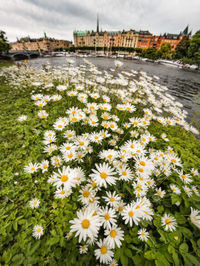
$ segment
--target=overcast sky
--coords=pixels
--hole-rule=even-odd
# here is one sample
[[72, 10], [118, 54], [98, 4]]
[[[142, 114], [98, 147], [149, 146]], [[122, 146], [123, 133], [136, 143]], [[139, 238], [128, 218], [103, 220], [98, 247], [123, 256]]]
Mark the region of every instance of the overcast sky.
[[0, 0], [0, 28], [6, 32], [9, 41], [16, 41], [16, 37], [21, 37], [29, 35], [31, 37], [41, 37], [45, 31], [49, 37], [54, 37], [60, 39], [73, 40], [73, 30], [96, 29], [96, 17], [98, 11], [100, 22], [100, 29], [105, 30], [126, 30], [130, 29], [141, 30], [148, 30], [154, 34], [167, 33], [178, 33], [182, 30], [189, 24], [194, 33], [200, 29], [200, 0]]

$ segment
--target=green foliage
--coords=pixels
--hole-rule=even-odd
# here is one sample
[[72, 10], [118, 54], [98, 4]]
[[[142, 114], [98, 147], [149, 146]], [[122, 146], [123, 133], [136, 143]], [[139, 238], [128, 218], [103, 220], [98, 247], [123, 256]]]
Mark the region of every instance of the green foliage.
[[[51, 110], [48, 121], [40, 121], [30, 98], [33, 87], [24, 81], [24, 88], [13, 89], [4, 76], [0, 76], [0, 97], [1, 105], [0, 120], [0, 150], [0, 179], [1, 187], [0, 198], [1, 202], [0, 207], [0, 254], [0, 264], [7, 265], [96, 265], [92, 250], [86, 255], [80, 255], [78, 251], [79, 246], [76, 238], [65, 239], [65, 235], [69, 232], [69, 221], [74, 217], [76, 210], [80, 207], [77, 201], [78, 194], [74, 193], [72, 197], [61, 200], [52, 200], [54, 191], [53, 187], [47, 181], [48, 173], [32, 175], [24, 173], [23, 166], [32, 161], [40, 161], [44, 158], [41, 154], [43, 131], [51, 128], [52, 123], [58, 115], [63, 116], [67, 108], [76, 105], [76, 101], [63, 101], [54, 104], [54, 110], [50, 103], [46, 111]], [[172, 173], [167, 180], [159, 176], [160, 185], [168, 191], [168, 197], [164, 199], [158, 199], [153, 193], [149, 195], [155, 207], [154, 221], [144, 221], [143, 227], [149, 226], [150, 237], [147, 242], [141, 242], [138, 238], [138, 227], [134, 226], [126, 232], [122, 247], [116, 249], [115, 258], [119, 264], [124, 266], [133, 265], [143, 265], [147, 266], [154, 265], [164, 266], [171, 265], [200, 265], [200, 231], [189, 222], [190, 206], [200, 209], [200, 198], [195, 196], [190, 197], [169, 193], [169, 181], [178, 182], [177, 173]], [[182, 160], [185, 171], [195, 168], [200, 170], [200, 140], [179, 126], [164, 126], [157, 122], [153, 122], [148, 128], [149, 132], [155, 136], [157, 140], [148, 145], [151, 148], [164, 151], [168, 145], [172, 147]], [[161, 225], [160, 215], [172, 211], [179, 226], [175, 232], [166, 232]], [[35, 224], [43, 224], [45, 233], [40, 240], [35, 240], [32, 236], [32, 229]], [[41, 198], [41, 206], [39, 211], [30, 209], [28, 202], [35, 197]], [[23, 113], [29, 114], [29, 120], [22, 125], [16, 120]], [[131, 197], [131, 186], [125, 185], [122, 189]], [[170, 142], [161, 141], [161, 133], [166, 133]], [[87, 172], [91, 165], [97, 158], [91, 158], [92, 162], [85, 167]], [[39, 93], [42, 87], [34, 87], [35, 93]], [[196, 177], [196, 185], [200, 188], [200, 180]], [[179, 209], [176, 205], [179, 201], [184, 205]], [[84, 132], [84, 128], [78, 126], [77, 131]], [[129, 136], [124, 135], [121, 137], [128, 140]], [[113, 98], [113, 103], [117, 105], [117, 100]], [[57, 85], [56, 79], [53, 87]]]
[[8, 52], [10, 47], [9, 46], [7, 39], [5, 34], [6, 34], [4, 31], [0, 30], [0, 54], [3, 52]]
[[192, 59], [194, 62], [198, 63], [199, 66], [200, 64], [200, 30], [196, 32], [194, 36], [193, 36], [188, 49], [188, 57]]
[[160, 58], [167, 59], [171, 59], [172, 53], [172, 48], [170, 43], [164, 43], [160, 46], [162, 47], [157, 51], [157, 56]]
[[184, 36], [177, 46], [176, 47], [174, 57], [176, 59], [183, 59], [181, 58], [187, 57], [188, 51], [188, 47], [189, 49], [190, 43], [189, 36]]
[[154, 60], [158, 59], [158, 53], [156, 49], [154, 48], [150, 48], [146, 49], [143, 49], [141, 55], [143, 57], [148, 58]]

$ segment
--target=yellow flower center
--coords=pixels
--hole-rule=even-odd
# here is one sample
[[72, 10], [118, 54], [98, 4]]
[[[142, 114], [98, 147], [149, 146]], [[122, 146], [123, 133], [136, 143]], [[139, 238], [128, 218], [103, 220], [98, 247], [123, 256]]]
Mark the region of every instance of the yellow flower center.
[[46, 169], [49, 167], [46, 165], [44, 165], [43, 168]]
[[84, 191], [83, 193], [83, 197], [87, 197], [85, 198], [89, 197], [90, 193], [89, 191]]
[[100, 175], [102, 179], [106, 179], [108, 175], [106, 174], [108, 173], [102, 172]]
[[126, 173], [128, 172], [124, 171], [123, 170], [122, 175], [126, 176], [128, 174]]
[[145, 234], [143, 231], [141, 234], [144, 238]]
[[123, 211], [123, 206], [119, 206], [118, 209], [120, 212]]
[[141, 168], [139, 168], [139, 172], [143, 173], [145, 171]]
[[184, 179], [186, 179], [186, 175], [182, 174], [181, 177]]
[[107, 212], [104, 216], [105, 220], [109, 220], [110, 218], [110, 216]]
[[68, 181], [68, 176], [64, 175], [61, 177], [61, 181], [64, 182]]
[[32, 166], [31, 171], [34, 171], [36, 169], [33, 167]]
[[93, 181], [92, 183], [92, 187], [96, 187], [97, 183]]
[[62, 128], [63, 126], [62, 125], [58, 125], [58, 128]]
[[129, 211], [129, 213], [128, 213], [130, 217], [133, 217], [134, 214], [133, 211]]
[[115, 238], [117, 234], [118, 233], [114, 230], [111, 230], [110, 235], [112, 238]]
[[41, 228], [38, 228], [37, 231], [37, 233], [40, 233], [41, 232]]
[[80, 143], [79, 141], [80, 146], [83, 146], [84, 144], [85, 143], [81, 141]]
[[107, 247], [106, 246], [102, 246], [101, 249], [101, 254], [106, 254], [107, 252]]
[[166, 220], [165, 218], [165, 222], [168, 226], [169, 225], [171, 224], [171, 220], [167, 218]]
[[74, 156], [72, 154], [68, 154], [68, 158], [72, 158]]
[[114, 202], [115, 200], [112, 196], [110, 199], [111, 202]]
[[176, 159], [171, 159], [171, 162], [176, 163], [177, 162]]
[[37, 205], [37, 201], [33, 201], [35, 202], [32, 204]]
[[146, 166], [146, 164], [143, 160], [142, 162], [141, 160], [140, 165], [145, 166]]
[[90, 221], [88, 219], [84, 219], [81, 224], [83, 226], [81, 227], [85, 229], [89, 228], [90, 224]]
[[72, 148], [70, 146], [66, 146], [65, 148], [66, 150], [70, 150]]

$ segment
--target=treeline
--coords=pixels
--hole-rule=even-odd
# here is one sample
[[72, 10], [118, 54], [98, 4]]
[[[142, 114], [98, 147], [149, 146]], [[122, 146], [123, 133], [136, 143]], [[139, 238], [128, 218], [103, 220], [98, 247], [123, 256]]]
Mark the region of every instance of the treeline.
[[190, 63], [194, 63], [198, 64], [199, 67], [200, 65], [200, 30], [193, 35], [192, 39], [188, 39], [190, 38], [188, 36], [184, 36], [183, 38], [177, 46], [173, 56], [174, 59], [180, 59], [182, 62], [192, 64]]
[[105, 51], [105, 52], [109, 51], [116, 52], [124, 51], [130, 53], [136, 52], [137, 53], [141, 53], [142, 51], [142, 49], [141, 48], [127, 47], [112, 47], [112, 49], [110, 48], [104, 47], [100, 47], [82, 46], [80, 47], [58, 47], [53, 50], [56, 51], [67, 51], [71, 52], [80, 51]]
[[71, 47], [67, 48], [63, 47], [58, 47], [53, 50], [56, 51], [66, 51], [70, 52], [81, 51], [85, 52], [94, 51], [100, 51], [105, 52], [109, 51], [116, 52], [121, 52], [134, 53], [138, 55], [139, 56], [147, 58], [154, 60], [161, 58], [170, 59], [172, 50], [171, 45], [168, 43], [164, 43], [159, 50], [158, 50], [154, 48], [142, 49], [143, 48], [125, 47], [114, 47], [110, 48], [104, 47], [92, 47], [88, 46], [82, 47]]

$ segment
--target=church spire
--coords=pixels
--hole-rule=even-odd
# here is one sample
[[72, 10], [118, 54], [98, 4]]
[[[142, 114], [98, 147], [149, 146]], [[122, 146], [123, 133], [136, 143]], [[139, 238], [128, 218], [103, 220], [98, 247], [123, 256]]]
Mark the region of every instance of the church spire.
[[97, 31], [99, 34], [99, 14], [97, 12]]

